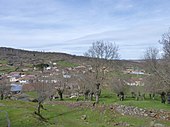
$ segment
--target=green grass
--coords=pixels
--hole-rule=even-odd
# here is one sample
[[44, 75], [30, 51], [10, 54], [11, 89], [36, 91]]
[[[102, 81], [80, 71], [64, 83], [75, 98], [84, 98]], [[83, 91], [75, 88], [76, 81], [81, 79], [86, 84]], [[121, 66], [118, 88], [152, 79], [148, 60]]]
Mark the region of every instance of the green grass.
[[9, 62], [6, 60], [0, 60], [0, 64], [7, 64]]
[[57, 64], [58, 65], [62, 67], [75, 67], [80, 65], [73, 63], [66, 61], [58, 61]]
[[[165, 105], [161, 103], [159, 99], [153, 100], [148, 99], [143, 101], [137, 101], [131, 98], [126, 98], [125, 101], [119, 101], [119, 100], [116, 95], [110, 91], [106, 90], [103, 90], [101, 96], [99, 105], [94, 109], [92, 106], [88, 107], [74, 107], [63, 105], [56, 103], [58, 99], [51, 101], [54, 103], [50, 104], [49, 105], [47, 100], [44, 105], [44, 107], [48, 110], [42, 110], [42, 114], [47, 121], [46, 122], [41, 120], [38, 116], [34, 114], [35, 109], [36, 111], [37, 103], [18, 101], [6, 100], [0, 101], [0, 111], [5, 111], [8, 113], [11, 123], [11, 127], [57, 127], [111, 127], [115, 125], [117, 123], [126, 123], [134, 126], [135, 127], [142, 127], [140, 126], [148, 127], [152, 119], [148, 117], [141, 118], [141, 117], [123, 115], [119, 114], [108, 108], [107, 108], [103, 110], [102, 106], [112, 104], [120, 104], [134, 106], [147, 109], [157, 109], [157, 110], [161, 109], [165, 110], [170, 111], [170, 105], [166, 104]], [[5, 127], [7, 123], [5, 118], [5, 114], [4, 112], [0, 112], [0, 127]], [[64, 98], [65, 103], [72, 103], [76, 101], [75, 97], [71, 99], [69, 98]], [[33, 98], [36, 97], [36, 92], [27, 92], [28, 95]], [[156, 121], [156, 122], [164, 124], [170, 126], [170, 122], [168, 121]], [[88, 117], [84, 120], [80, 118], [84, 115]], [[80, 100], [83, 100], [83, 97], [81, 97]]]
[[125, 74], [120, 71], [114, 71], [112, 72], [111, 72], [107, 75], [111, 77], [112, 77], [125, 79], [138, 78], [143, 78], [146, 76], [144, 75], [130, 74]]
[[[51, 104], [52, 105], [46, 104], [44, 105], [47, 110], [42, 110], [42, 114], [47, 120], [47, 122], [40, 120], [40, 118], [34, 114], [35, 108], [36, 110], [37, 103], [25, 102], [20, 101], [2, 100], [4, 101], [0, 101], [0, 111], [6, 111], [8, 113], [11, 123], [11, 127], [57, 127], [95, 127], [111, 127], [117, 123], [127, 123], [136, 127], [138, 127], [142, 125], [147, 127], [151, 121], [151, 119], [149, 118], [144, 118], [129, 116], [124, 115], [124, 116], [121, 115], [109, 110], [109, 109], [104, 110], [100, 108], [102, 105], [101, 103], [95, 110], [91, 107], [89, 108], [83, 107], [79, 107], [75, 108], [64, 106], [65, 105]], [[2, 112], [0, 116], [0, 126], [5, 127], [7, 123], [5, 118], [5, 114], [6, 113]], [[170, 126], [170, 122], [164, 121], [159, 121], [157, 122], [165, 124]], [[84, 120], [80, 118], [84, 115], [88, 117]]]
[[170, 111], [170, 104], [162, 104], [160, 101], [156, 100], [145, 100], [141, 101], [131, 100], [127, 100], [123, 101], [120, 101], [116, 103], [125, 105], [138, 107], [147, 109], [150, 110], [154, 110], [152, 109], [159, 110], [163, 110]]
[[32, 98], [37, 98], [37, 96], [38, 96], [36, 91], [31, 91], [27, 92], [24, 92]]
[[[36, 124], [33, 126], [37, 126], [40, 127], [39, 124], [42, 123], [33, 116], [33, 112], [31, 111], [34, 111], [35, 104], [26, 102], [16, 101], [0, 101], [0, 103], [5, 105], [6, 106], [1, 106], [0, 108], [1, 112], [2, 110], [7, 112], [10, 120], [11, 122], [11, 127], [20, 127], [20, 126], [24, 127], [28, 127], [34, 123]], [[4, 115], [0, 115], [3, 116], [3, 123], [5, 123], [6, 123], [4, 117]], [[5, 127], [5, 124], [0, 126]]]
[[110, 91], [111, 92], [107, 91], [102, 91], [102, 94], [100, 98], [100, 103], [108, 104], [112, 104], [115, 103], [129, 106], [133, 106], [141, 108], [144, 108], [149, 110], [152, 109], [159, 110], [163, 110], [170, 111], [170, 104], [162, 104], [160, 98], [160, 96], [158, 95], [155, 96], [155, 100], [149, 99], [149, 95], [146, 95], [146, 98], [147, 99], [138, 101], [134, 98], [129, 97], [131, 96], [130, 94], [126, 96], [128, 96], [127, 99], [126, 97], [124, 101], [119, 101], [119, 99], [116, 94]]
[[[162, 104], [160, 98], [160, 96], [158, 95], [155, 96], [155, 100], [149, 99], [149, 95], [146, 95], [146, 98], [147, 99], [138, 101], [134, 98], [129, 97], [132, 95], [129, 94], [127, 98], [126, 97], [124, 101], [119, 101], [119, 99], [115, 93], [111, 91], [107, 90], [103, 90], [101, 95], [100, 98], [100, 104], [107, 104], [105, 105], [113, 104], [115, 103], [129, 106], [133, 106], [141, 108], [144, 108], [150, 110], [150, 109], [161, 110], [165, 110], [170, 111], [170, 104]], [[30, 91], [32, 92], [26, 92], [26, 94], [27, 94], [32, 98], [37, 98], [37, 93], [34, 91]], [[72, 102], [76, 102], [76, 98], [64, 98], [64, 101]], [[84, 101], [84, 97], [80, 96], [79, 99], [79, 101]], [[59, 101], [59, 97], [58, 99], [55, 100], [58, 101]], [[95, 98], [93, 98], [93, 101], [95, 101]]]
[[0, 64], [4, 65], [2, 66], [0, 66], [0, 72], [1, 74], [5, 73], [9, 73], [10, 72], [15, 71], [16, 68], [12, 66], [8, 66], [7, 63], [8, 65], [8, 61], [6, 60], [0, 60]]
[[1, 66], [0, 68], [0, 72], [3, 73], [7, 73], [15, 71], [16, 68], [12, 66]]

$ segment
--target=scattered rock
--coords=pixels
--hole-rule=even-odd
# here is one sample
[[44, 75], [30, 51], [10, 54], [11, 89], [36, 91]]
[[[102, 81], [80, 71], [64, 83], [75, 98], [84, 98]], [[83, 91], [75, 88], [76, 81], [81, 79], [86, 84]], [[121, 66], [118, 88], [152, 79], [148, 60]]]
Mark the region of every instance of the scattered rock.
[[155, 123], [155, 121], [151, 121], [150, 123], [150, 127], [166, 127], [164, 125], [159, 123]]
[[87, 115], [82, 115], [81, 118], [82, 120], [86, 120], [87, 119]]
[[129, 127], [131, 125], [125, 122], [119, 122], [117, 123], [116, 123], [112, 126], [124, 126]]
[[157, 123], [153, 125], [155, 126], [153, 127], [165, 127], [163, 124]]
[[6, 106], [4, 104], [0, 103], [0, 106]]
[[149, 117], [157, 119], [165, 120], [169, 120], [170, 118], [170, 112], [165, 111], [161, 110], [162, 111], [156, 110], [148, 110], [140, 108], [135, 107], [133, 106], [117, 105], [115, 109], [116, 111], [123, 115], [132, 115], [142, 117]]

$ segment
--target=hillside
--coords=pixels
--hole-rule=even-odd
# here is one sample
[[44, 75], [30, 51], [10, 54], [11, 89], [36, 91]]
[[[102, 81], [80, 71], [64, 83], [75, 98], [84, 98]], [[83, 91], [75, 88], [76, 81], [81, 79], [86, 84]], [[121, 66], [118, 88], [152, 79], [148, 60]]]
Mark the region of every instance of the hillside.
[[[81, 64], [90, 64], [90, 60], [92, 59], [82, 56], [70, 55], [70, 54], [54, 52], [46, 52], [30, 51], [18, 49], [8, 48], [4, 47], [0, 47], [0, 59], [3, 60], [7, 60], [8, 62], [8, 63], [16, 65], [23, 63], [35, 64], [42, 63], [49, 63], [49, 61], [53, 62], [62, 61], [67, 61], [72, 63]], [[115, 61], [120, 65], [125, 66], [137, 66], [142, 67], [143, 65], [143, 61], [124, 60], [123, 60], [119, 60]]]
[[20, 62], [33, 64], [36, 63], [43, 63], [41, 62], [45, 63], [51, 61], [58, 61], [63, 60], [73, 62], [79, 63], [83, 61], [83, 62], [88, 60], [88, 58], [80, 56], [71, 55], [64, 53], [48, 52], [29, 51], [25, 50], [9, 48], [4, 47], [0, 47], [0, 56], [1, 60], [3, 59], [8, 60], [8, 61], [13, 63], [16, 64], [20, 63]]

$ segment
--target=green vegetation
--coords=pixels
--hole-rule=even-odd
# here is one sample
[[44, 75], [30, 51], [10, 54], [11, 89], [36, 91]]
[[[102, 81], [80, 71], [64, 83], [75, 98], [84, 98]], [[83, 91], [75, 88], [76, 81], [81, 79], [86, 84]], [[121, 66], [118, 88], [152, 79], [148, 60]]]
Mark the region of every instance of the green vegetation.
[[34, 65], [28, 63], [23, 65], [28, 68], [32, 68], [33, 66]]
[[[48, 110], [42, 110], [42, 114], [46, 119], [46, 121], [40, 120], [40, 118], [34, 114], [35, 109], [37, 105], [36, 103], [17, 101], [0, 101], [0, 111], [5, 111], [8, 113], [11, 124], [12, 127], [31, 127], [29, 126], [36, 127], [66, 127], [111, 127], [119, 123], [124, 123], [138, 127], [142, 125], [147, 127], [149, 124], [151, 120], [150, 118], [143, 118], [131, 116], [121, 115], [115, 112], [108, 109], [104, 110], [99, 107], [103, 107], [100, 105], [94, 110], [91, 106], [90, 108], [82, 107], [72, 107], [55, 103], [55, 101], [54, 100], [54, 104], [45, 104], [45, 108]], [[1, 122], [0, 125], [5, 127], [7, 124], [5, 116], [5, 113], [1, 112], [1, 116], [0, 118]], [[167, 122], [159, 121], [159, 123], [170, 125], [170, 122]]]
[[15, 71], [16, 67], [7, 65], [8, 63], [8, 61], [6, 60], [0, 60], [0, 74], [7, 73], [14, 71]]
[[146, 95], [146, 98], [147, 99], [138, 101], [134, 98], [129, 97], [131, 96], [130, 94], [126, 95], [128, 97], [123, 101], [119, 101], [119, 99], [116, 94], [110, 91], [105, 91], [107, 90], [103, 91], [102, 90], [102, 94], [100, 98], [100, 103], [103, 104], [111, 104], [115, 103], [129, 106], [133, 106], [146, 109], [150, 110], [152, 109], [159, 110], [163, 110], [170, 111], [170, 104], [162, 104], [160, 98], [159, 94], [158, 96], [157, 94], [154, 100], [150, 99], [149, 100], [149, 95]]
[[37, 98], [37, 96], [38, 96], [36, 91], [31, 91], [27, 92], [24, 92], [32, 98]]
[[73, 63], [66, 61], [58, 61], [57, 64], [58, 66], [65, 67], [75, 67], [80, 65]]
[[16, 68], [12, 66], [0, 66], [0, 73], [7, 73], [15, 71]]
[[120, 72], [122, 71], [114, 71], [110, 73], [109, 74], [108, 76], [112, 77], [125, 79], [138, 78], [143, 78], [146, 76], [144, 75], [131, 74], [127, 74]]
[[0, 64], [7, 64], [9, 62], [6, 60], [0, 60]]
[[34, 66], [36, 67], [40, 70], [42, 70], [47, 67], [49, 67], [49, 65], [48, 64], [40, 63], [42, 64], [38, 64]]
[[170, 111], [170, 104], [162, 104], [161, 101], [155, 100], [151, 100], [147, 99], [149, 100], [138, 101], [129, 99], [130, 100], [126, 100], [124, 101], [118, 102], [118, 104], [122, 104], [125, 105], [138, 107], [147, 109], [151, 110], [155, 109], [156, 110], [163, 110]]

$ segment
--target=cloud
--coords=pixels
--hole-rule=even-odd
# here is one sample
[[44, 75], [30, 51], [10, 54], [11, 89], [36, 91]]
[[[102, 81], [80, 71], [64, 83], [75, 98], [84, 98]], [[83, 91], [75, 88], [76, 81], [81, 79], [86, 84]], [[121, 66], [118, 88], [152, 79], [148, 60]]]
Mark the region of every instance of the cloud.
[[150, 1], [146, 0], [139, 1], [133, 0], [61, 0], [16, 0], [0, 0], [0, 46], [8, 46], [18, 48], [22, 48], [31, 50], [58, 51], [81, 55], [88, 49], [92, 42], [99, 40], [114, 42], [119, 45], [122, 59], [134, 59], [140, 58], [145, 48], [151, 46], [155, 46], [160, 47], [158, 41], [163, 33], [167, 31], [167, 30], [170, 25], [169, 21], [170, 19], [169, 12], [170, 10], [168, 6], [170, 2], [166, 0], [164, 2], [157, 0]]

